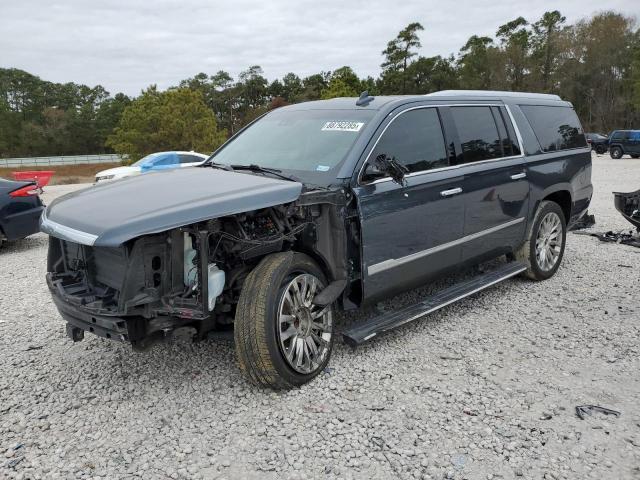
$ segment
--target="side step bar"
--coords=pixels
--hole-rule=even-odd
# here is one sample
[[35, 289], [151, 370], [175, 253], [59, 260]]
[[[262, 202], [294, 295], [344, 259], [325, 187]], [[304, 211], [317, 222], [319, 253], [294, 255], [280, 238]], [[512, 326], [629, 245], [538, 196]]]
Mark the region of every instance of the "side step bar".
[[377, 335], [417, 319], [473, 294], [510, 278], [526, 270], [526, 266], [522, 263], [513, 261], [505, 264], [496, 269], [459, 283], [438, 292], [419, 303], [405, 307], [400, 310], [387, 313], [361, 322], [343, 333], [343, 339], [345, 343], [353, 347], [363, 344]]

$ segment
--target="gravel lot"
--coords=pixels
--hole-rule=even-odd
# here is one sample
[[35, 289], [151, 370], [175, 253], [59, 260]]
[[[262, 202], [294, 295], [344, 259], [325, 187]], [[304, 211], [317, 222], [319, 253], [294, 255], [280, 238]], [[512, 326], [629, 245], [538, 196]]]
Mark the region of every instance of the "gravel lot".
[[[234, 361], [233, 344], [223, 342], [179, 343], [157, 346], [147, 353], [133, 353], [129, 347], [90, 336], [76, 345], [65, 337], [63, 324], [50, 299], [44, 281], [47, 239], [41, 234], [5, 247], [0, 258], [0, 478], [276, 479], [313, 478], [591, 479], [640, 479], [640, 358], [639, 339], [640, 248], [601, 243], [595, 238], [570, 234], [563, 265], [555, 277], [539, 284], [516, 278], [407, 326], [354, 351], [338, 344], [329, 367], [317, 380], [299, 390], [277, 393], [252, 387], [241, 376]], [[631, 226], [614, 210], [611, 191], [640, 189], [640, 160], [612, 160], [607, 156], [593, 156], [595, 194], [591, 210], [598, 222], [596, 230], [625, 229]], [[575, 405], [596, 404], [622, 411], [620, 418], [596, 414], [582, 421], [575, 416]], [[388, 310], [416, 300], [431, 291], [425, 287], [377, 305]], [[370, 314], [371, 310], [343, 316], [339, 327]], [[47, 200], [75, 187], [48, 187]]]

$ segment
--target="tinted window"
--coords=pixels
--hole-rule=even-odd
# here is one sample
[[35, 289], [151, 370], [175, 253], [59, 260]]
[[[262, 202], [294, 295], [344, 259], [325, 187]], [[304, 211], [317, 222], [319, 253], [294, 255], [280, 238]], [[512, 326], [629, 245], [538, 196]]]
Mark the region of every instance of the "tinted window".
[[451, 111], [457, 130], [462, 150], [462, 154], [458, 161], [460, 163], [466, 163], [501, 157], [504, 156], [503, 151], [502, 142], [492, 113], [490, 107], [481, 106], [475, 107], [452, 107]]
[[389, 126], [383, 134], [371, 155], [372, 159], [381, 154], [395, 157], [397, 161], [407, 167], [410, 173], [448, 166], [445, 144], [438, 112], [435, 108], [422, 108], [408, 111], [399, 115]]
[[571, 108], [566, 107], [538, 106], [522, 105], [521, 109], [529, 122], [537, 137], [543, 151], [553, 151], [583, 147], [587, 146], [586, 140], [576, 114]]
[[630, 140], [632, 140], [636, 141], [640, 140], [640, 131], [633, 131], [631, 132], [630, 133]]
[[624, 139], [625, 135], [625, 132], [620, 131], [616, 131], [611, 135], [611, 139], [614, 140], [620, 140]]

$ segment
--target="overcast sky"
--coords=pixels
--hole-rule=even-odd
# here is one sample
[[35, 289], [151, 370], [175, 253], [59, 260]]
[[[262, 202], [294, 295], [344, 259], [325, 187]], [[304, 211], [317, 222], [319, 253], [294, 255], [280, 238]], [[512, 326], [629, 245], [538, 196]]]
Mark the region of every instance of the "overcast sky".
[[50, 81], [83, 83], [92, 86], [100, 83], [113, 94], [119, 91], [135, 96], [152, 82], [164, 89], [200, 72], [211, 74], [224, 69], [234, 76], [251, 65], [260, 65], [270, 80], [292, 71], [302, 76], [350, 64], [360, 76], [377, 76], [385, 44], [410, 22], [418, 21], [423, 25], [421, 54], [426, 56], [455, 54], [472, 34], [493, 36], [498, 26], [521, 15], [531, 21], [537, 20], [545, 10], [560, 9], [570, 23], [603, 9], [613, 9], [638, 18], [640, 14], [640, 0], [568, 0], [563, 2], [542, 0], [445, 1], [425, 0], [299, 0], [227, 1], [203, 0], [0, 0], [0, 67], [20, 68]]

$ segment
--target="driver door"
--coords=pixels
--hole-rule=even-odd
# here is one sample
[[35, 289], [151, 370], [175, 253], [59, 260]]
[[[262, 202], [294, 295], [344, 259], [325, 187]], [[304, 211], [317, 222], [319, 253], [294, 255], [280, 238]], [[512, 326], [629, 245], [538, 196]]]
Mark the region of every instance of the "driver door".
[[404, 185], [395, 182], [385, 175], [366, 165], [354, 190], [358, 201], [361, 225], [364, 296], [367, 301], [375, 299], [419, 285], [459, 264], [461, 257], [461, 247], [457, 242], [463, 235], [465, 208], [462, 187], [464, 179], [457, 168], [449, 166], [450, 151], [447, 146], [438, 109], [434, 107], [416, 107], [400, 112], [390, 120], [367, 157], [372, 160], [382, 153], [393, 157], [408, 169]]

